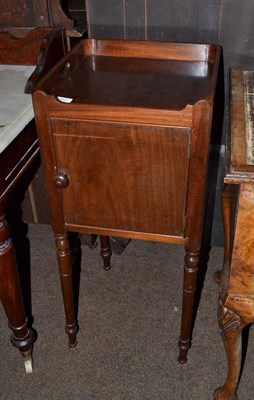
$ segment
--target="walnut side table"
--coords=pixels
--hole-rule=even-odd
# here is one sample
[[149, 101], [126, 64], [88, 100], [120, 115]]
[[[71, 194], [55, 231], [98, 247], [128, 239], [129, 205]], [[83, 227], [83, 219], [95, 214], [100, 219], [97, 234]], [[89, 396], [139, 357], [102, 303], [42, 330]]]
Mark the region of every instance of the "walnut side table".
[[185, 246], [186, 251], [184, 272], [182, 322], [179, 344], [180, 351], [179, 362], [186, 362], [189, 346], [202, 234], [210, 132], [214, 97], [221, 49], [215, 45], [181, 44], [141, 41], [99, 40], [89, 39], [82, 42], [39, 83], [33, 95], [34, 105], [46, 185], [52, 214], [52, 225], [55, 235], [66, 316], [66, 331], [69, 336], [69, 345], [75, 345], [78, 328], [74, 313], [70, 250], [67, 231], [98, 234], [104, 237], [108, 235], [181, 244]]
[[[242, 347], [242, 331], [245, 326], [254, 322], [254, 128], [254, 71], [244, 71], [240, 69], [233, 69], [231, 73], [231, 136], [227, 145], [227, 164], [222, 197], [222, 208], [225, 236], [224, 270], [218, 272], [216, 277], [220, 279], [219, 310], [218, 315], [220, 328], [228, 360], [228, 372], [225, 384], [214, 392], [214, 400], [237, 400], [236, 392], [240, 375]], [[235, 196], [236, 198], [236, 211], [233, 210]], [[233, 195], [236, 190], [238, 195]]]

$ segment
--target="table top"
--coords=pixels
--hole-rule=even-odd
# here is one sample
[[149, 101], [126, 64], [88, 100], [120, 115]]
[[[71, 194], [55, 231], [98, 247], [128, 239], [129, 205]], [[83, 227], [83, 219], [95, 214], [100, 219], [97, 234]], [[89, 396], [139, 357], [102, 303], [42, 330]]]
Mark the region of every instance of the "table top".
[[[40, 86], [47, 94], [66, 98], [73, 103], [131, 107], [138, 107], [168, 110], [182, 110], [189, 104], [193, 105], [199, 100], [208, 98], [213, 94], [214, 70], [214, 60], [208, 56], [210, 47], [203, 45], [194, 45], [192, 54], [190, 44], [183, 45], [154, 42], [149, 52], [143, 50], [142, 46], [149, 46], [143, 42], [119, 41], [92, 41], [86, 40], [73, 50]], [[110, 42], [110, 50], [105, 51], [102, 44]]]
[[246, 143], [246, 164], [254, 167], [254, 71], [243, 71], [244, 87], [244, 107], [245, 121], [246, 127], [245, 125]]
[[227, 146], [227, 164], [225, 180], [226, 182], [231, 183], [254, 182], [254, 70], [245, 70], [238, 68], [231, 69], [231, 87], [230, 92], [231, 98], [230, 117], [231, 123]]
[[56, 94], [63, 97], [73, 98], [76, 102], [85, 103], [140, 107], [168, 109], [183, 109], [187, 104], [193, 104], [208, 95], [211, 87], [212, 73], [212, 64], [207, 62], [197, 62], [183, 61], [179, 64], [177, 60], [160, 60], [133, 58], [116, 57], [96, 56], [83, 56], [75, 66], [69, 72], [66, 80], [61, 80], [49, 89], [49, 94]]
[[32, 119], [34, 115], [31, 96], [24, 93], [24, 89], [28, 78], [34, 70], [35, 66], [11, 65], [0, 65], [0, 88], [1, 86], [0, 95], [0, 153], [4, 151], [6, 148], [17, 136]]

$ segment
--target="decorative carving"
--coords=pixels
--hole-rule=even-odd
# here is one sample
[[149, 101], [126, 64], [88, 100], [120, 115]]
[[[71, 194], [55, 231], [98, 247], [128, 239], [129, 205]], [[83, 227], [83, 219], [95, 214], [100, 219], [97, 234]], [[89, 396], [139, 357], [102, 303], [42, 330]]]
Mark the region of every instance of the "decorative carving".
[[240, 316], [238, 315], [233, 311], [228, 308], [220, 301], [219, 300], [218, 320], [220, 331], [222, 335], [225, 331], [229, 331], [238, 330], [242, 322]]

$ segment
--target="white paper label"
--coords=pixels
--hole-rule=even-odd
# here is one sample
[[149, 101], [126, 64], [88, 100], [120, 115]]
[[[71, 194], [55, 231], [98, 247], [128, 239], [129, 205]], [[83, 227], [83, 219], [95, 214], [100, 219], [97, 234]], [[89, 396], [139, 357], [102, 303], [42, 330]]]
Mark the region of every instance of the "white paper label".
[[58, 98], [58, 100], [64, 103], [71, 103], [73, 100], [73, 98], [69, 98], [60, 96], [56, 97]]

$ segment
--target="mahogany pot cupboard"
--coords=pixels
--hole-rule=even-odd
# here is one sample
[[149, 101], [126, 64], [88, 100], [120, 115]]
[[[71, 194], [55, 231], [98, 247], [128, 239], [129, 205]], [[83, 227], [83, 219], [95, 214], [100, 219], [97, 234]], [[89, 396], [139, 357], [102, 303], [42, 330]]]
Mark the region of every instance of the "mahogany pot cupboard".
[[[33, 99], [46, 186], [52, 215], [52, 225], [55, 236], [66, 317], [66, 329], [71, 347], [75, 345], [78, 326], [74, 310], [70, 245], [68, 238], [68, 231], [99, 234], [106, 240], [109, 235], [179, 244], [185, 247], [182, 318], [179, 346], [179, 362], [186, 363], [189, 348], [196, 286], [196, 279], [200, 262], [200, 253], [204, 218], [205, 194], [211, 125], [214, 99], [220, 55], [220, 47], [214, 45], [202, 44], [180, 44], [164, 42], [108, 40], [87, 39], [82, 41], [38, 83], [33, 94]], [[110, 253], [106, 242], [104, 256], [108, 264]]]

